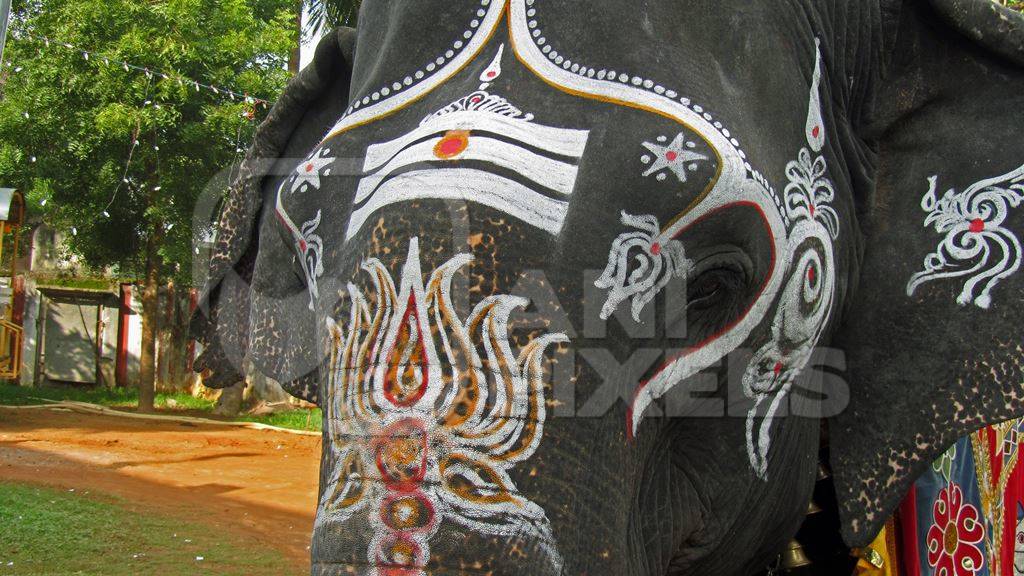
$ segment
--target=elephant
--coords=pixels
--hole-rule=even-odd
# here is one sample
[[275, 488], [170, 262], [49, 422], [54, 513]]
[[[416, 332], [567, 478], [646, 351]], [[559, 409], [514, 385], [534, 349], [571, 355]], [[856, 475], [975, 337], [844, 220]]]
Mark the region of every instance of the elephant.
[[356, 29], [340, 27], [320, 41], [313, 62], [293, 79], [263, 122], [225, 199], [192, 332], [204, 349], [195, 364], [208, 387], [240, 382], [246, 362], [324, 411], [318, 510], [311, 545], [312, 574], [745, 575], [768, 567], [801, 524], [814, 486], [822, 425], [827, 426], [843, 540], [854, 548], [871, 542], [917, 475], [958, 438], [984, 425], [1024, 414], [1021, 331], [1024, 164], [1018, 145], [1024, 123], [1024, 17], [988, 0], [593, 1], [513, 0], [363, 1]]

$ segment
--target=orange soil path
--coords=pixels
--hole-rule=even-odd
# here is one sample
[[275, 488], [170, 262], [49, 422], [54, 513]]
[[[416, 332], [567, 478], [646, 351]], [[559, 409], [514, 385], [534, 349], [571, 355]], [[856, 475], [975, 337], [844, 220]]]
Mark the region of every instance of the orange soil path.
[[214, 534], [227, 530], [264, 546], [279, 550], [301, 566], [309, 567], [309, 543], [316, 503], [320, 438], [269, 431], [80, 414], [62, 409], [0, 409], [0, 479], [115, 495], [127, 500], [134, 511], [151, 511], [207, 526]]

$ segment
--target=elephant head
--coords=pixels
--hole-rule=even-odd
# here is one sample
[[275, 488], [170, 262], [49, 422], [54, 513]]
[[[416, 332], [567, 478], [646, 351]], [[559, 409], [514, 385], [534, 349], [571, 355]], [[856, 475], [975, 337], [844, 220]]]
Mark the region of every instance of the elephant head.
[[321, 42], [312, 65], [295, 78], [263, 124], [223, 212], [203, 305], [194, 325], [208, 386], [232, 384], [243, 358], [325, 411], [320, 500], [312, 548], [315, 574], [746, 574], [766, 565], [797, 529], [811, 494], [822, 418], [827, 420], [844, 538], [853, 546], [869, 543], [915, 477], [951, 442], [983, 424], [1024, 414], [1020, 345], [1024, 159], [1015, 144], [1024, 124], [1024, 20], [987, 0], [865, 1], [575, 3], [546, 0], [454, 0], [446, 3], [365, 1], [358, 30], [340, 29]]

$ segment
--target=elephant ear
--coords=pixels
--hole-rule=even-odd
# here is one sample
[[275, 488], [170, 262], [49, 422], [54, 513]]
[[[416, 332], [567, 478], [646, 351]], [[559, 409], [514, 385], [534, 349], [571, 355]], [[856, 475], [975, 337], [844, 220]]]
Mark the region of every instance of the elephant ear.
[[850, 398], [848, 409], [830, 421], [832, 461], [845, 541], [852, 546], [865, 546], [873, 539], [916, 478], [954, 441], [985, 425], [1024, 415], [1024, 379], [1022, 337], [1024, 293], [1021, 239], [1024, 234], [1024, 58], [1024, 17], [989, 0], [883, 0], [884, 44], [871, 111], [860, 132], [878, 155], [874, 187], [856, 199], [863, 234], [861, 265], [835, 344], [845, 351]]
[[[313, 319], [306, 285], [299, 275], [275, 274], [276, 283], [263, 282], [258, 271], [267, 261], [288, 262], [296, 260], [293, 252], [286, 251], [283, 240], [270, 224], [274, 206], [272, 181], [275, 175], [286, 174], [295, 167], [288, 159], [305, 157], [319, 142], [326, 126], [331, 126], [347, 107], [356, 34], [352, 28], [338, 28], [319, 42], [312, 63], [294, 77], [260, 126], [229, 190], [216, 229], [216, 240], [211, 254], [206, 284], [190, 327], [191, 336], [204, 347], [194, 366], [203, 377], [204, 386], [225, 388], [244, 380], [244, 363], [247, 356], [258, 371], [280, 382], [287, 392], [311, 402], [317, 402], [316, 381], [320, 358], [312, 334]], [[305, 330], [286, 330], [284, 326], [304, 326]]]

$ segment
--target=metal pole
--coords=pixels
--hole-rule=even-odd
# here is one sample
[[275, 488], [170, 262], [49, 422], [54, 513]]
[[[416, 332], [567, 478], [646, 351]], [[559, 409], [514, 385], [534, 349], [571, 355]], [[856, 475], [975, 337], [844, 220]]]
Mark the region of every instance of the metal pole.
[[11, 0], [0, 0], [0, 66], [2, 68], [4, 48], [8, 30], [9, 17], [11, 8]]

